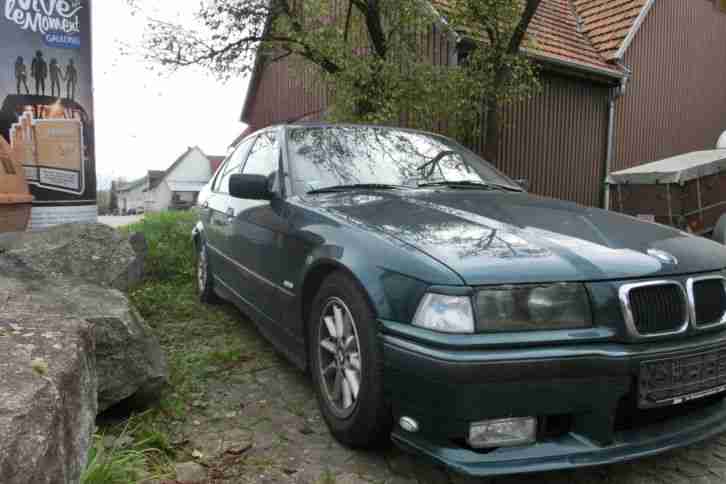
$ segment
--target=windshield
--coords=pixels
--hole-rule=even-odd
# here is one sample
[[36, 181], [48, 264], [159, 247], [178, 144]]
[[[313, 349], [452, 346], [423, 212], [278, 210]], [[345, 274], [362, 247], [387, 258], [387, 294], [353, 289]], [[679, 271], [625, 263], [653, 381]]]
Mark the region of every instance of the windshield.
[[390, 128], [355, 126], [334, 127], [296, 127], [288, 130], [288, 148], [292, 163], [292, 175], [296, 193], [305, 193], [340, 186], [363, 185], [396, 186], [413, 188], [433, 183], [458, 182], [470, 184], [475, 183], [501, 186], [516, 190], [521, 190], [515, 183], [470, 151], [450, 140], [433, 135]]

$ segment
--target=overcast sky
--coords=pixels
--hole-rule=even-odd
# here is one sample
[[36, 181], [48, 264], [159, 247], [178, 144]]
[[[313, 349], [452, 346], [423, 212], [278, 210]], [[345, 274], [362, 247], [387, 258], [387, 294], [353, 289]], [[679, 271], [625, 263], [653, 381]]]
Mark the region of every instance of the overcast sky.
[[[125, 0], [104, 0], [93, 4], [93, 30], [96, 137], [96, 157], [100, 188], [106, 188], [112, 178], [123, 177], [130, 179], [142, 176], [150, 169], [165, 169], [189, 146], [199, 145], [206, 154], [224, 155], [227, 147], [244, 128], [239, 119], [246, 91], [247, 79], [237, 79], [223, 84], [202, 71], [185, 70], [161, 77], [140, 58], [121, 55], [120, 43], [140, 45], [145, 23], [143, 16], [132, 15]], [[199, 0], [175, 0], [171, 2], [146, 2], [156, 5], [151, 13], [156, 17], [188, 23], [191, 15], [199, 6]]]

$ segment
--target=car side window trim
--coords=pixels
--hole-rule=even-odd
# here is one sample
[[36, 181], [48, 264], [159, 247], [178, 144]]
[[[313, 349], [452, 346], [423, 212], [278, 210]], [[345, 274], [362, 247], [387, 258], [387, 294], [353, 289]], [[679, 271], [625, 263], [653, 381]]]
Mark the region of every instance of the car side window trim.
[[231, 159], [231, 155], [229, 155], [220, 166], [216, 172], [214, 176], [214, 180], [212, 181], [211, 188], [212, 193], [216, 193], [217, 184], [220, 178], [227, 168], [227, 166]]

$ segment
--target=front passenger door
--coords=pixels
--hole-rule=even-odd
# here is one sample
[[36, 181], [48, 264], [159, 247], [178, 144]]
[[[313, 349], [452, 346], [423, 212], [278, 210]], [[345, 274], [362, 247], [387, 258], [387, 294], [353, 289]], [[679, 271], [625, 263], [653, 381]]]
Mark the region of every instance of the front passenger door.
[[230, 265], [232, 222], [229, 189], [229, 180], [232, 175], [240, 173], [247, 154], [254, 140], [245, 140], [236, 149], [220, 169], [212, 186], [212, 192], [201, 208], [203, 216], [206, 220], [206, 232], [208, 252], [211, 267], [215, 277], [220, 278], [223, 285], [229, 285], [236, 277], [236, 271]]
[[270, 189], [276, 194], [272, 201], [230, 198], [234, 213], [234, 223], [232, 229], [232, 239], [233, 255], [239, 270], [239, 294], [266, 319], [276, 322], [280, 322], [281, 310], [281, 297], [291, 297], [291, 293], [283, 287], [283, 281], [279, 280], [284, 257], [282, 251], [283, 239], [288, 229], [284, 201], [282, 200], [278, 172], [280, 168], [280, 154], [277, 131], [271, 130], [260, 134], [252, 147], [242, 170], [242, 174], [268, 176]]

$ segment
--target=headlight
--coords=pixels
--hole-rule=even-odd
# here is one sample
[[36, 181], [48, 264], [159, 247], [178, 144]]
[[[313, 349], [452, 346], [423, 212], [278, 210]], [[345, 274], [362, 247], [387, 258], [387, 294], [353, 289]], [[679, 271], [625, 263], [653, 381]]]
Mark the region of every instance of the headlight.
[[430, 293], [427, 293], [423, 298], [414, 317], [413, 324], [420, 327], [436, 331], [448, 333], [468, 333], [470, 334], [474, 332], [474, 321], [471, 301], [468, 296], [453, 296]]
[[479, 291], [476, 297], [476, 307], [478, 319], [478, 331], [485, 332], [528, 331], [586, 328], [592, 326], [592, 317], [589, 298], [584, 286], [580, 284], [555, 284], [549, 285], [514, 286], [488, 288]]

